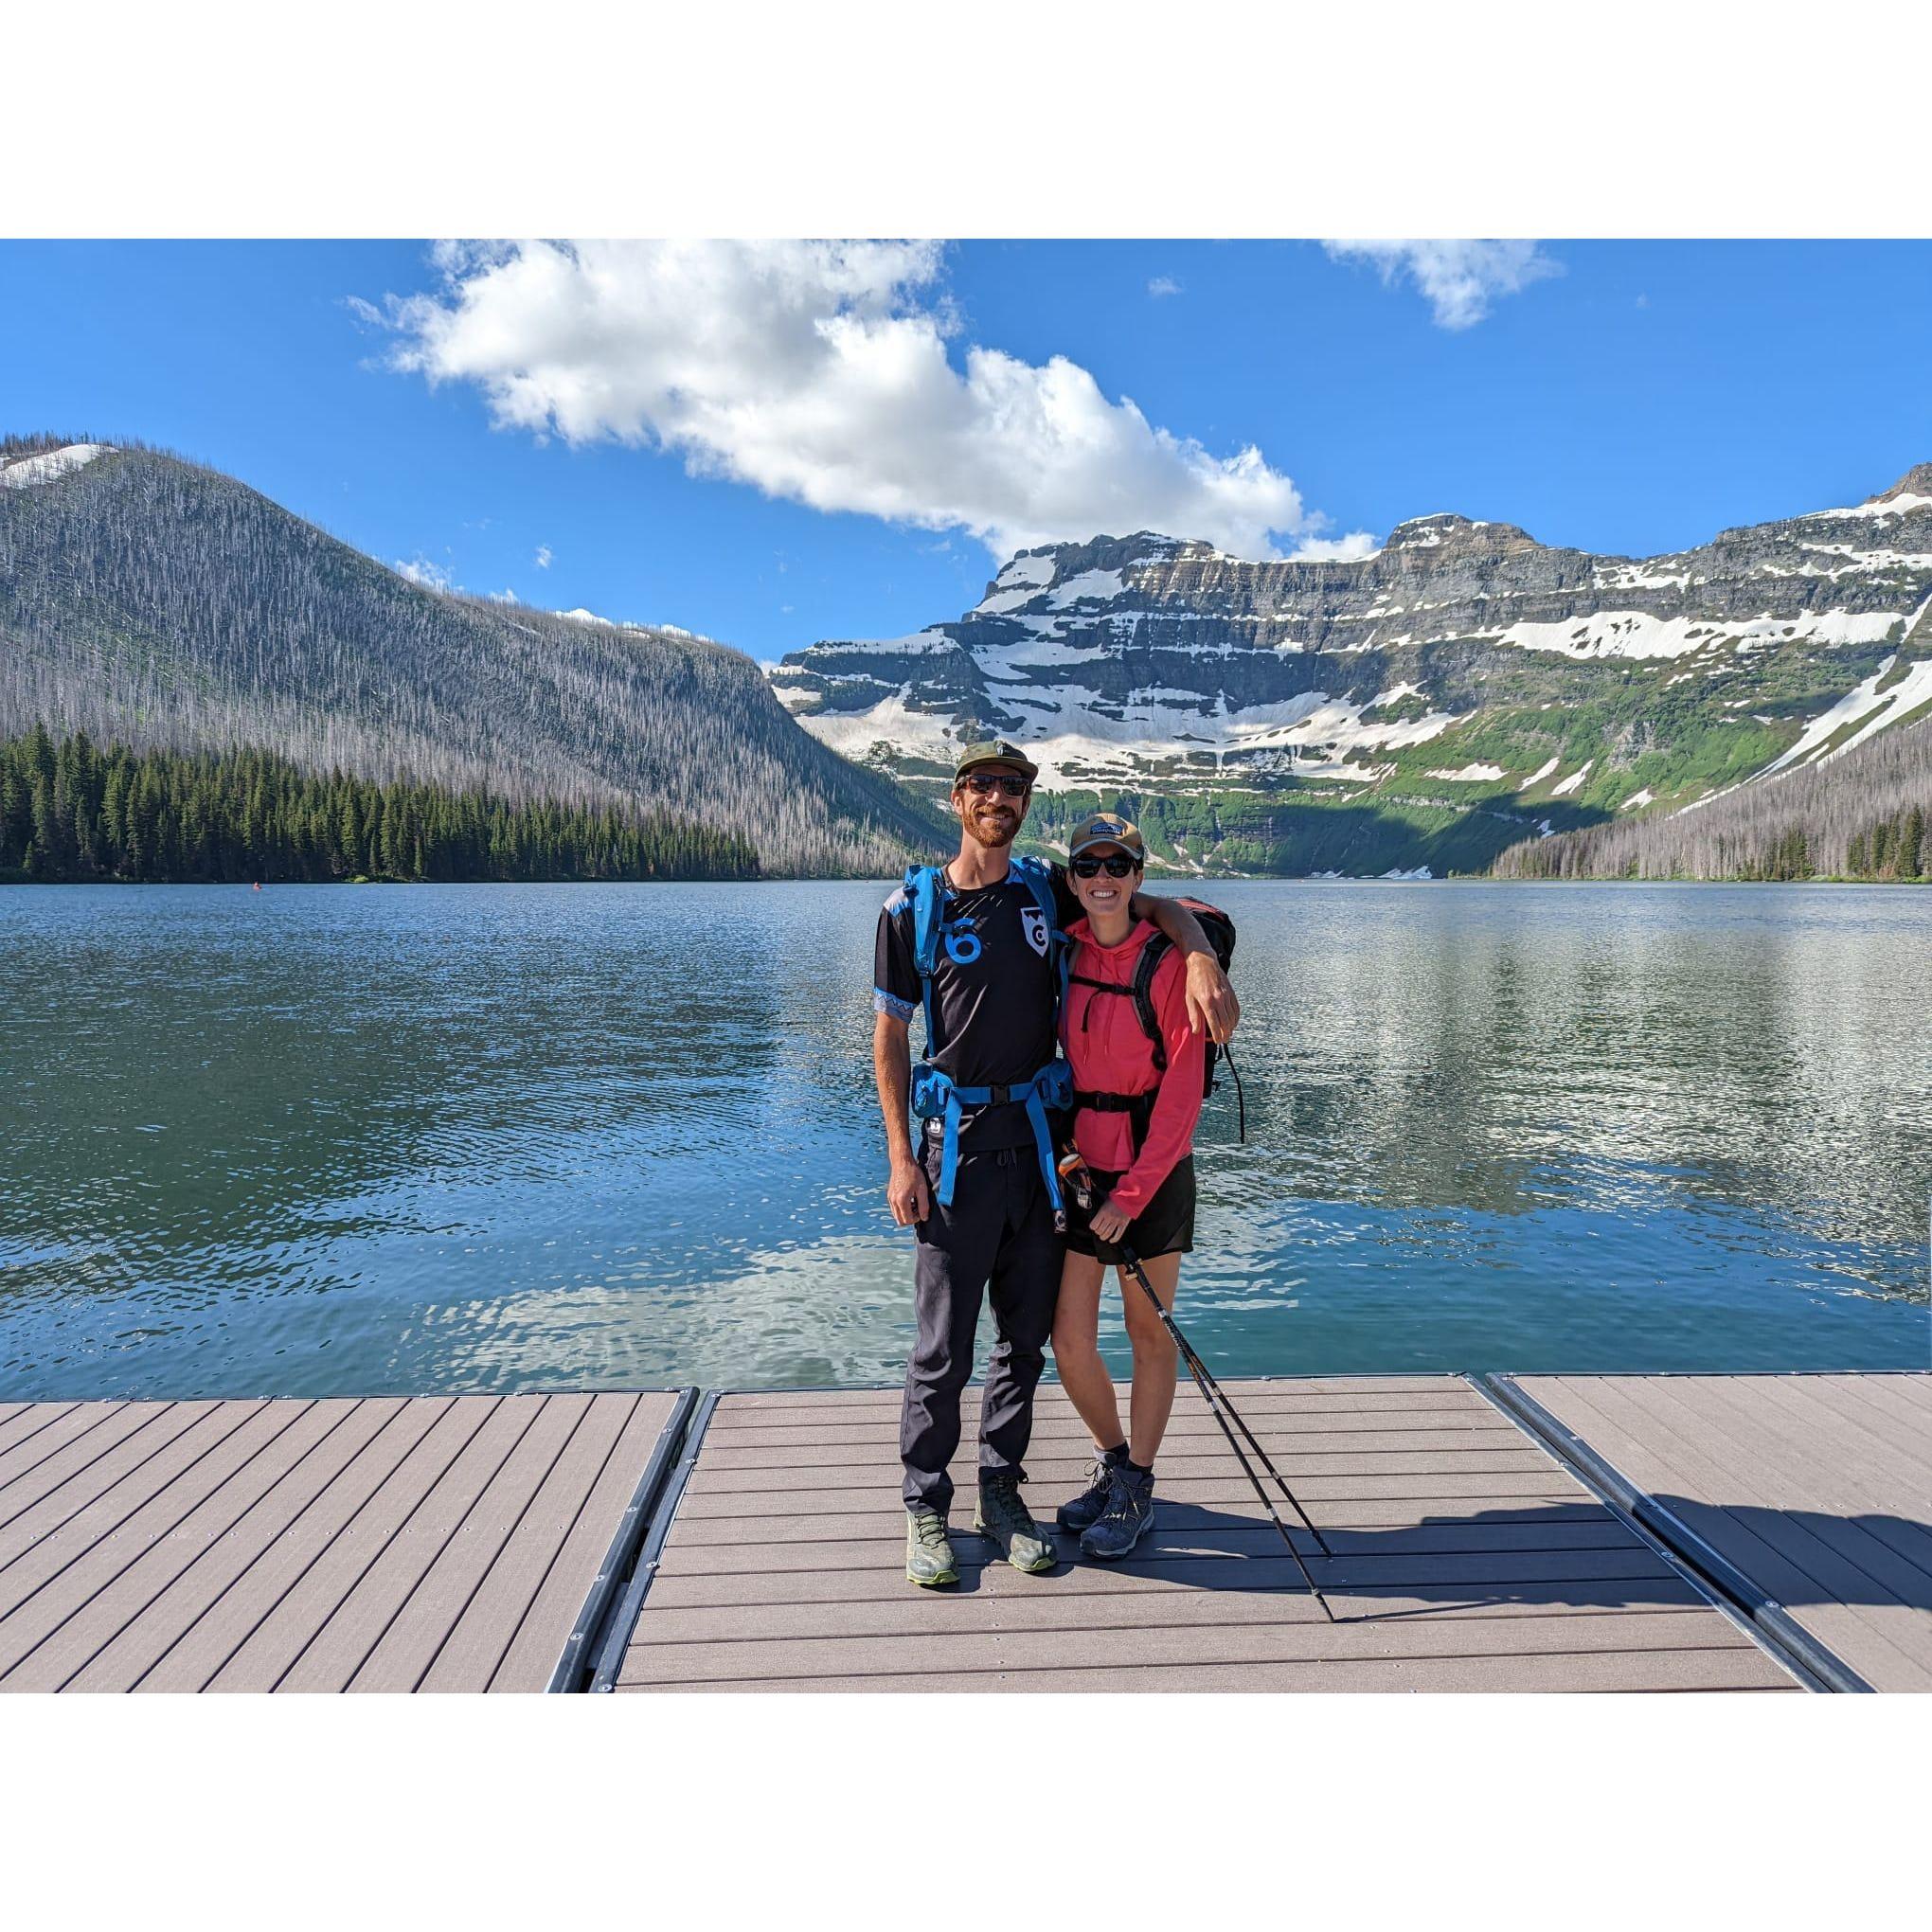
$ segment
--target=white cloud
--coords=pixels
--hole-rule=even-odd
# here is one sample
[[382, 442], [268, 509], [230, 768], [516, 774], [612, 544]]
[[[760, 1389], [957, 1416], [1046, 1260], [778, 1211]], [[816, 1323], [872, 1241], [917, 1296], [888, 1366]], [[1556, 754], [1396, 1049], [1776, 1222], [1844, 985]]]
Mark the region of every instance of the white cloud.
[[553, 559], [552, 549], [546, 545], [541, 545], [537, 547], [534, 557], [536, 567], [547, 570]]
[[1386, 285], [1405, 275], [1430, 302], [1437, 326], [1451, 330], [1465, 330], [1485, 318], [1494, 298], [1520, 292], [1531, 282], [1564, 273], [1563, 263], [1542, 253], [1536, 241], [1327, 241], [1323, 245], [1333, 259], [1365, 259], [1376, 265]]
[[1182, 287], [1178, 280], [1163, 276], [1151, 278], [1147, 285], [1147, 292], [1150, 296], [1157, 298], [1174, 296], [1182, 293]]
[[960, 328], [941, 285], [943, 251], [934, 242], [640, 242], [442, 244], [434, 257], [442, 281], [437, 293], [389, 299], [385, 319], [400, 335], [391, 362], [431, 381], [476, 384], [497, 425], [581, 443], [606, 439], [677, 452], [692, 474], [725, 477], [823, 510], [864, 513], [929, 529], [965, 528], [1000, 555], [1043, 543], [1149, 528], [1261, 557], [1328, 527], [1254, 446], [1225, 458], [1149, 421], [1130, 399], [1108, 400], [1088, 371], [1063, 356], [1034, 366], [995, 349], [967, 343], [957, 369], [947, 351]]
[[1381, 546], [1375, 538], [1365, 532], [1353, 532], [1342, 538], [1306, 538], [1291, 552], [1295, 561], [1357, 561], [1375, 554]]
[[456, 588], [448, 569], [420, 555], [412, 560], [396, 560], [392, 566], [399, 575], [420, 587], [434, 592], [448, 593]]
[[492, 591], [485, 594], [488, 600], [505, 604], [518, 604], [521, 600], [512, 588], [507, 587], [500, 592]]

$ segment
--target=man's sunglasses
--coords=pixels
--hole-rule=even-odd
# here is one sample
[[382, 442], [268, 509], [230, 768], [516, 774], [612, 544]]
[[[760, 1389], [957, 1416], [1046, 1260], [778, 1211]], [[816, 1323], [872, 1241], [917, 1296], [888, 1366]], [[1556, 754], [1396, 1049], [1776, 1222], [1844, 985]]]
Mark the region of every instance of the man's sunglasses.
[[989, 796], [996, 789], [1011, 799], [1023, 797], [1029, 788], [1029, 780], [1020, 776], [975, 773], [967, 776], [961, 782], [966, 789], [978, 796]]
[[1102, 857], [1095, 855], [1083, 855], [1071, 860], [1070, 869], [1077, 876], [1083, 879], [1094, 879], [1104, 869], [1108, 876], [1118, 879], [1125, 878], [1139, 868], [1139, 861], [1129, 855], [1122, 853]]

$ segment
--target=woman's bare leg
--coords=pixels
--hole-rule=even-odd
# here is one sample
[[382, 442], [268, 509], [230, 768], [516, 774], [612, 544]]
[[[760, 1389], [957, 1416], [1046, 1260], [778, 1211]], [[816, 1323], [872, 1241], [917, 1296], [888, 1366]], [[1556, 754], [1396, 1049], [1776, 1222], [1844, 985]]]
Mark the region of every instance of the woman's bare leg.
[[1098, 1309], [1104, 1270], [1097, 1259], [1069, 1250], [1065, 1255], [1052, 1333], [1052, 1346], [1056, 1368], [1066, 1394], [1093, 1436], [1097, 1450], [1112, 1449], [1124, 1441], [1114, 1385], [1098, 1349]]
[[[1152, 1466], [1163, 1439], [1176, 1392], [1178, 1351], [1137, 1281], [1124, 1269], [1120, 1270], [1120, 1284], [1134, 1362], [1130, 1406], [1130, 1458], [1143, 1468]], [[1142, 1261], [1141, 1266], [1164, 1307], [1172, 1310], [1176, 1291], [1181, 1255], [1172, 1253]], [[1061, 1307], [1065, 1306], [1065, 1289], [1063, 1285]]]

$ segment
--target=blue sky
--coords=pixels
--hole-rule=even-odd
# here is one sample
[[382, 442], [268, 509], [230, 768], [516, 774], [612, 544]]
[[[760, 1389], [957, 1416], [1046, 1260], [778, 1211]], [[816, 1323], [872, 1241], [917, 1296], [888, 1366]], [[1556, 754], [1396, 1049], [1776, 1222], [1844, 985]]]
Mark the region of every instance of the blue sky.
[[1682, 547], [1728, 526], [1862, 499], [1932, 454], [1932, 246], [1918, 244], [1547, 242], [1499, 252], [1343, 254], [1312, 242], [975, 243], [850, 254], [444, 253], [399, 242], [0, 244], [0, 429], [142, 438], [222, 468], [385, 562], [419, 561], [470, 590], [697, 630], [769, 658], [824, 636], [898, 635], [975, 602], [1007, 542], [1151, 524], [1251, 553], [1378, 539], [1402, 518], [1444, 510], [1520, 524], [1543, 541], [1635, 555]]

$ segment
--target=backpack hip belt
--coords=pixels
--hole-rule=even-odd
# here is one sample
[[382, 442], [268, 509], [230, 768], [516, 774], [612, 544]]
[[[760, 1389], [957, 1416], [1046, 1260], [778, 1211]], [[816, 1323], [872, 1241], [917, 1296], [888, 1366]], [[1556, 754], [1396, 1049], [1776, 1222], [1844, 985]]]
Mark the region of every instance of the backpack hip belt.
[[957, 1164], [959, 1133], [963, 1108], [1015, 1103], [1024, 1104], [1032, 1130], [1042, 1175], [1056, 1218], [1064, 1212], [1058, 1181], [1056, 1151], [1046, 1111], [1065, 1109], [1071, 1094], [1070, 1069], [1058, 1058], [1040, 1069], [1029, 1081], [1013, 1086], [961, 1086], [929, 1062], [915, 1068], [912, 1083], [912, 1108], [919, 1118], [942, 1120], [941, 1163], [937, 1194], [939, 1205], [950, 1207], [953, 1203]]

